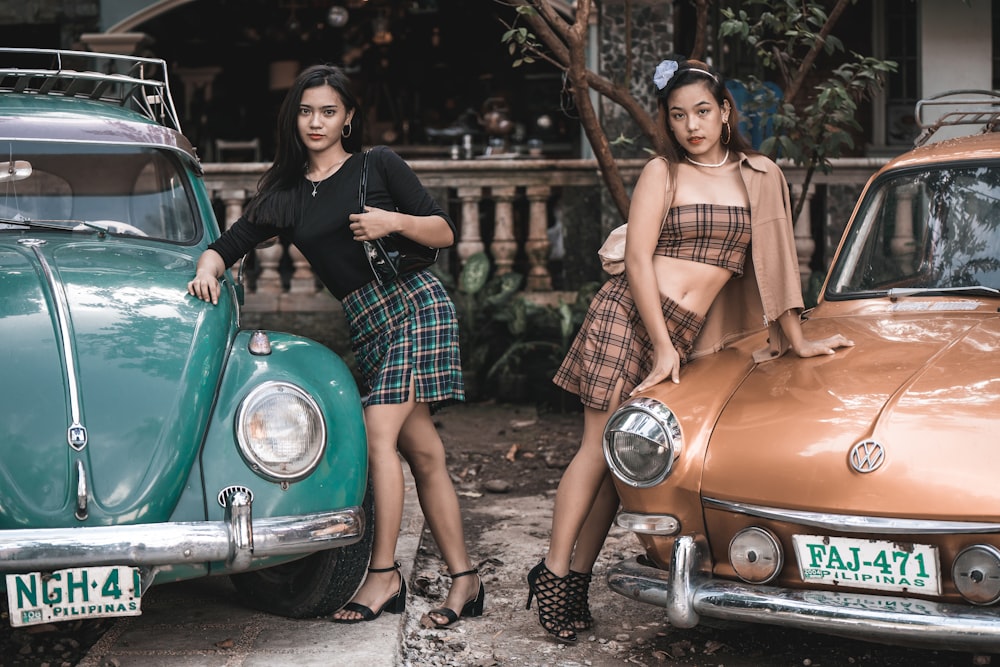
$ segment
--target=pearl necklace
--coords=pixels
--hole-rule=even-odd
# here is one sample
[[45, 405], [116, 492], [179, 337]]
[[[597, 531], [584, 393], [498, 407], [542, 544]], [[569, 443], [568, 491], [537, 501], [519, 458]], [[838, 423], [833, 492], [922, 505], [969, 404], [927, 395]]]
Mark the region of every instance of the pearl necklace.
[[717, 168], [723, 166], [727, 162], [730, 155], [729, 149], [727, 149], [725, 154], [722, 160], [717, 163], [712, 164], [700, 162], [693, 159], [689, 156], [685, 154], [685, 159], [689, 162], [695, 165], [708, 168]]
[[316, 198], [318, 187], [326, 180], [335, 173], [336, 169], [345, 162], [351, 156], [350, 152], [347, 156], [336, 163], [330, 168], [331, 171], [323, 178], [318, 181], [313, 181], [306, 176], [306, 180], [312, 185], [312, 190], [311, 197]]

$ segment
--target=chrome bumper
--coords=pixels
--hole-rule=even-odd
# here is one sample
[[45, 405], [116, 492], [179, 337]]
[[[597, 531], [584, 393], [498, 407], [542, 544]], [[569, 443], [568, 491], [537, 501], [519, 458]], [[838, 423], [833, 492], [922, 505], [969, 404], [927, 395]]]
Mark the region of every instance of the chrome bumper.
[[246, 571], [254, 558], [300, 554], [349, 545], [362, 539], [366, 519], [361, 506], [338, 511], [252, 520], [250, 497], [243, 493], [236, 493], [228, 499], [225, 521], [188, 522], [92, 527], [0, 530], [0, 572], [49, 571], [73, 567], [108, 565], [159, 566], [222, 561], [229, 572]]
[[992, 652], [1000, 651], [1000, 615], [995, 607], [977, 607], [938, 603], [920, 599], [821, 591], [796, 590], [716, 580], [697, 571], [697, 547], [693, 539], [685, 536], [675, 542], [672, 564], [669, 571], [643, 565], [633, 558], [613, 567], [608, 574], [608, 586], [616, 592], [639, 601], [666, 608], [668, 621], [676, 627], [689, 628], [698, 624], [701, 617], [769, 624], [864, 640], [930, 648]]

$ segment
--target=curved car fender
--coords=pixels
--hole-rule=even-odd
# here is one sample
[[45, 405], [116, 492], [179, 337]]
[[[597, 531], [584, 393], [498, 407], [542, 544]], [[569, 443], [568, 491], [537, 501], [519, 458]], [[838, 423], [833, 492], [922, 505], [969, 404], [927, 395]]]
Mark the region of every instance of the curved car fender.
[[[708, 453], [708, 447], [713, 429], [729, 398], [754, 367], [751, 352], [759, 346], [759, 338], [755, 336], [730, 348], [699, 358], [684, 367], [678, 384], [664, 381], [641, 395], [661, 402], [673, 412], [680, 424], [682, 447], [673, 469], [667, 479], [653, 489], [639, 489], [614, 478], [624, 511], [648, 514], [668, 514], [677, 518], [680, 525], [678, 535], [703, 534], [705, 529], [700, 495], [702, 475]], [[670, 554], [675, 536], [655, 536], [636, 533], [648, 553]]]
[[[221, 519], [225, 511], [216, 499], [219, 492], [232, 485], [244, 486], [252, 490], [254, 516], [284, 516], [361, 505], [367, 484], [367, 445], [360, 398], [356, 383], [346, 364], [333, 352], [321, 344], [292, 334], [268, 332], [272, 352], [268, 355], [252, 355], [248, 349], [251, 332], [242, 330], [236, 337], [227, 361], [201, 456], [208, 519]], [[307, 478], [285, 484], [266, 479], [254, 472], [238, 450], [235, 419], [241, 403], [250, 391], [267, 381], [282, 381], [294, 384], [307, 392], [318, 404], [326, 423], [326, 449], [316, 469]]]

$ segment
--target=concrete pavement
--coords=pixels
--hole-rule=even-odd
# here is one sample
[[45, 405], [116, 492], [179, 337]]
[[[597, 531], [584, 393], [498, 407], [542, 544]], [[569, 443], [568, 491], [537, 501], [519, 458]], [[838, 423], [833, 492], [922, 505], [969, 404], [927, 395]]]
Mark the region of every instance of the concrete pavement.
[[[374, 622], [343, 625], [324, 620], [298, 620], [265, 614], [241, 606], [227, 577], [156, 586], [143, 599], [143, 615], [119, 619], [77, 666], [82, 667], [269, 667], [277, 665], [293, 665], [297, 667], [329, 667], [335, 665], [367, 665], [391, 667], [401, 664], [406, 615], [383, 614]], [[410, 582], [423, 524], [423, 519], [408, 466], [403, 465], [405, 486], [404, 514], [397, 552], [403, 576]]]

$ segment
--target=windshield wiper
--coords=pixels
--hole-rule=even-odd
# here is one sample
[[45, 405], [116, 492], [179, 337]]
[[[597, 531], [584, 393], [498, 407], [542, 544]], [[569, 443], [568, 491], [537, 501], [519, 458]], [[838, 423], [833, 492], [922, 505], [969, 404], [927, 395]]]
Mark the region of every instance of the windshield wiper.
[[0, 225], [11, 225], [22, 226], [28, 228], [36, 228], [67, 231], [81, 231], [81, 226], [86, 229], [96, 231], [101, 234], [107, 234], [109, 231], [106, 227], [90, 223], [85, 221], [68, 219], [62, 220], [31, 219], [18, 215], [12, 218], [0, 217]]
[[909, 296], [926, 296], [939, 295], [948, 296], [952, 295], [957, 296], [993, 296], [1000, 295], [1000, 290], [990, 287], [979, 285], [972, 286], [948, 287], [904, 288], [892, 288], [887, 291], [887, 295], [891, 298], [895, 298]]

